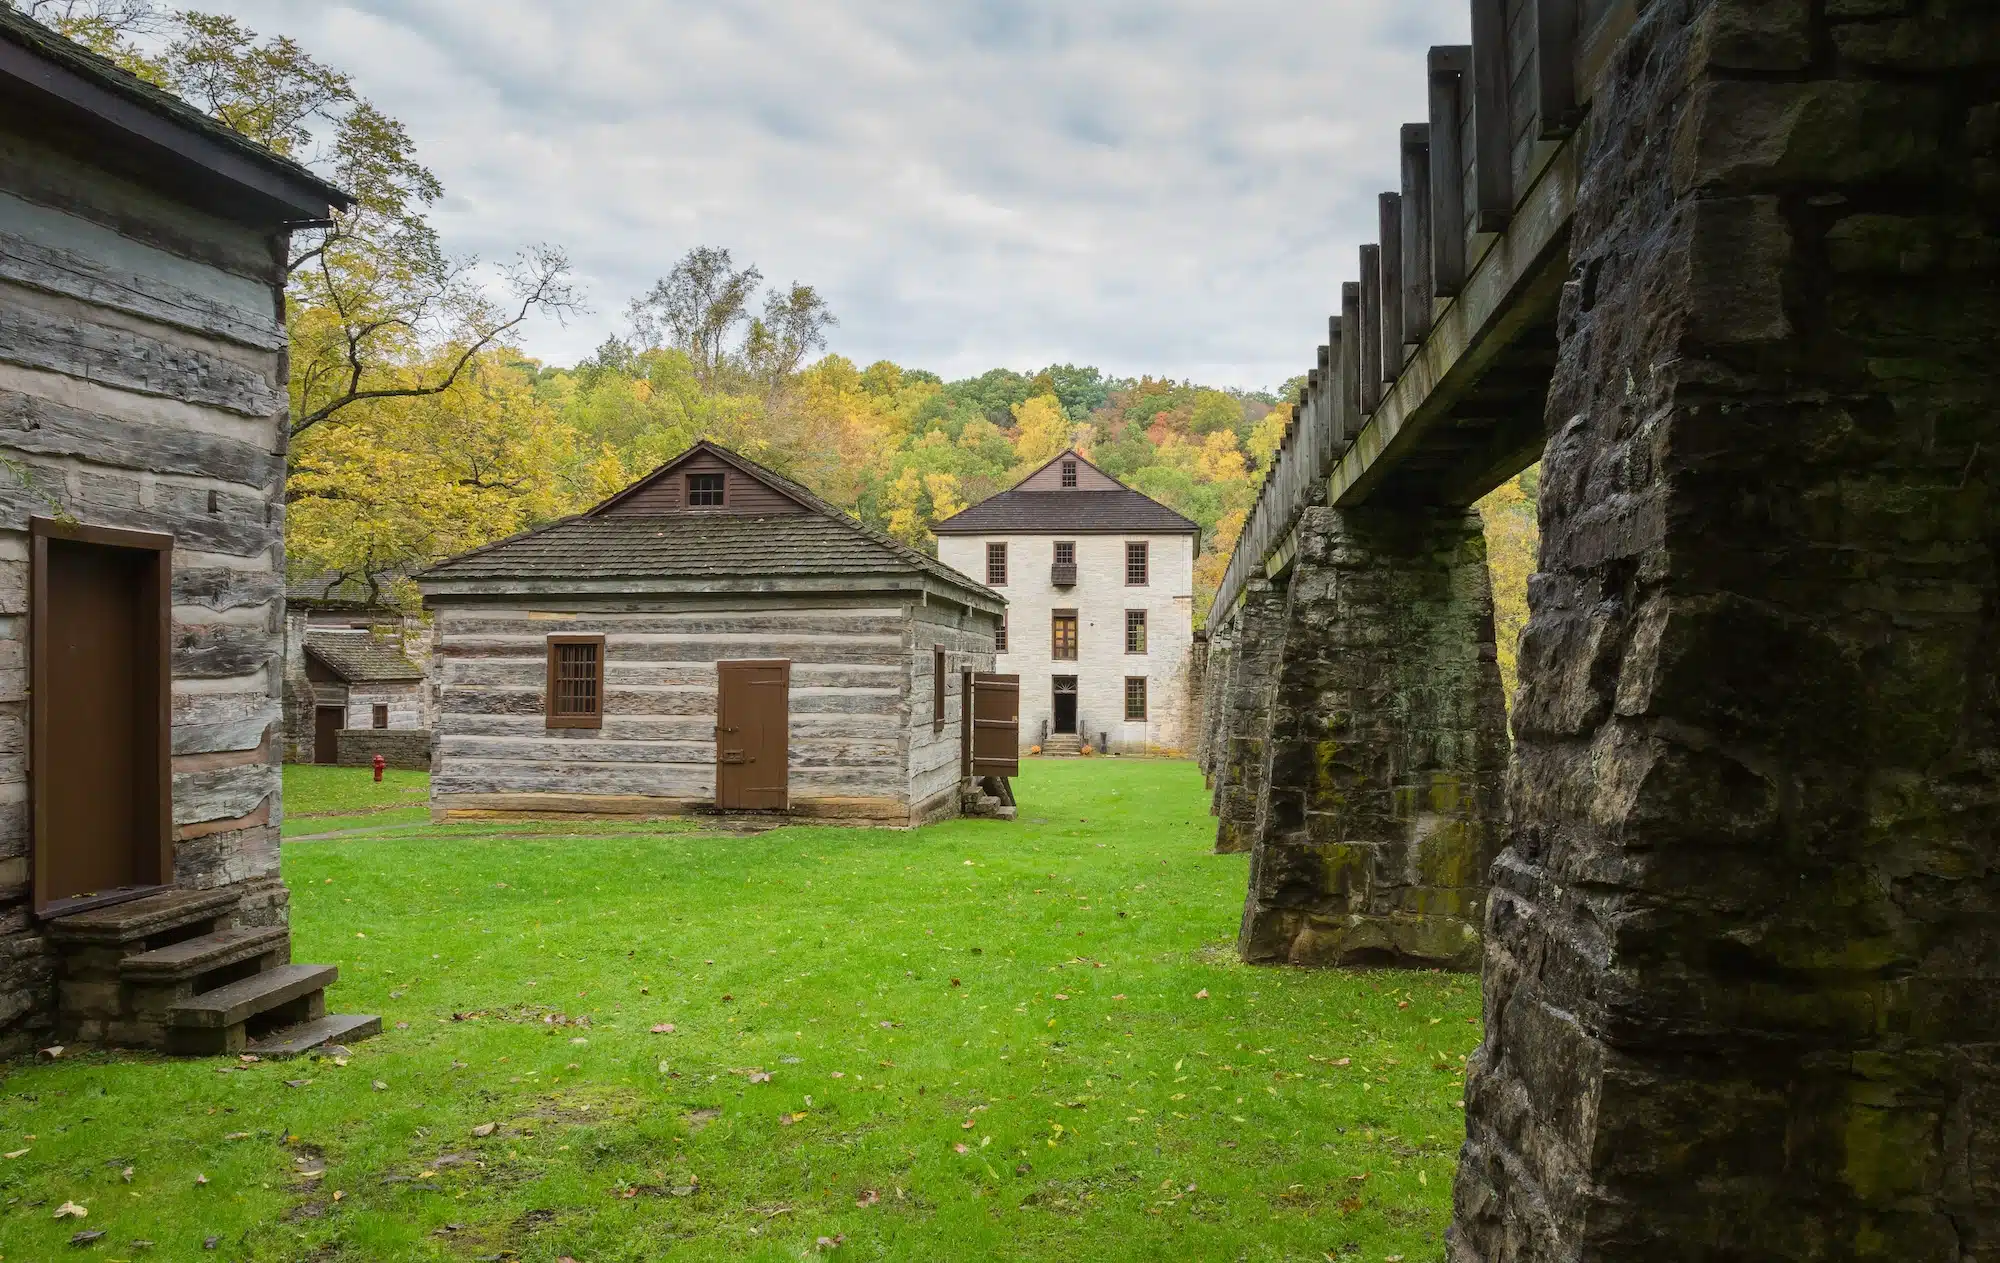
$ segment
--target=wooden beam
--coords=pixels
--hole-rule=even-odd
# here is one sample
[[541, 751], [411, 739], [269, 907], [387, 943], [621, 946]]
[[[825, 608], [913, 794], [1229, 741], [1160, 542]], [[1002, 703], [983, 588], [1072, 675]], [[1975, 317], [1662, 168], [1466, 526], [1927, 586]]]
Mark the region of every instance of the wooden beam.
[[1497, 233], [1505, 230], [1514, 209], [1509, 63], [1506, 34], [1506, 0], [1472, 0], [1472, 69], [1475, 214], [1474, 232]]
[[1310, 478], [1315, 481], [1325, 475], [1330, 454], [1329, 438], [1335, 422], [1333, 353], [1330, 345], [1322, 345], [1317, 349], [1316, 394], [1310, 467]]
[[1403, 313], [1402, 340], [1410, 349], [1422, 343], [1431, 325], [1433, 287], [1429, 139], [1429, 127], [1425, 124], [1407, 124], [1401, 130], [1402, 157], [1401, 240], [1403, 251]]
[[1359, 367], [1360, 407], [1363, 415], [1372, 415], [1382, 396], [1381, 364], [1382, 360], [1381, 247], [1371, 244], [1360, 247], [1361, 357]]
[[1340, 319], [1342, 331], [1338, 404], [1340, 417], [1336, 446], [1342, 453], [1362, 428], [1364, 413], [1360, 394], [1361, 334], [1361, 286], [1353, 281], [1342, 285]]
[[1404, 359], [1403, 340], [1404, 316], [1403, 260], [1401, 195], [1396, 193], [1384, 193], [1379, 198], [1381, 317], [1380, 372], [1383, 383], [1393, 382], [1400, 374]]
[[1539, 136], [1543, 139], [1558, 139], [1574, 129], [1579, 108], [1577, 72], [1577, 55], [1580, 36], [1577, 0], [1535, 0], [1538, 49]]
[[1433, 47], [1429, 54], [1430, 148], [1434, 295], [1439, 298], [1454, 298], [1463, 286], [1466, 273], [1466, 258], [1462, 136], [1460, 126], [1462, 83], [1471, 61], [1471, 49], [1466, 46]]

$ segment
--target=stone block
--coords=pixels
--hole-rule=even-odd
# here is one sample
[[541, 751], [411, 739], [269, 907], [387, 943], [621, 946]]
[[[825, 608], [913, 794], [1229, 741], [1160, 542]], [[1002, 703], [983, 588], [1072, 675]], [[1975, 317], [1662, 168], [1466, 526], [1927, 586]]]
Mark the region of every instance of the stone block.
[[1796, 71], [1805, 69], [1811, 60], [1813, 39], [1812, 15], [1809, 0], [1716, 0], [1703, 15], [1699, 34], [1700, 50], [1695, 59], [1717, 70]]
[[1674, 181], [1679, 191], [1760, 192], [1939, 178], [1944, 150], [1938, 136], [1946, 102], [1939, 93], [1921, 88], [1842, 80], [1791, 81], [1724, 80], [1701, 82], [1678, 123], [1674, 143]]

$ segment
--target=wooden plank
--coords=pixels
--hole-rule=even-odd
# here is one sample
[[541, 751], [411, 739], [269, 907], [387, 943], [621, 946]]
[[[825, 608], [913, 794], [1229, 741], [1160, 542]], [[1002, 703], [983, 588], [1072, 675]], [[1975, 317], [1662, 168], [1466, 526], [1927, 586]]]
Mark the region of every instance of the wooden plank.
[[1334, 395], [1333, 346], [1324, 344], [1317, 348], [1317, 362], [1314, 410], [1309, 428], [1308, 480], [1313, 482], [1324, 475], [1329, 454], [1328, 437], [1333, 426]]
[[1578, 43], [1580, 39], [1580, 14], [1577, 0], [1535, 0], [1538, 46], [1539, 134], [1541, 139], [1558, 139], [1575, 129], [1580, 108], [1577, 75]]
[[1365, 410], [1362, 405], [1361, 371], [1362, 353], [1361, 285], [1351, 281], [1341, 286], [1341, 320], [1343, 332], [1339, 399], [1340, 419], [1338, 447], [1343, 451], [1359, 432], [1364, 422]]
[[280, 771], [274, 764], [262, 763], [234, 767], [179, 773], [172, 775], [173, 819], [177, 826], [246, 816], [252, 813], [268, 798], [280, 792]]
[[1360, 408], [1364, 415], [1372, 414], [1382, 395], [1381, 353], [1382, 333], [1380, 246], [1371, 244], [1360, 247], [1360, 291], [1361, 352], [1359, 366]]
[[0, 279], [258, 350], [274, 352], [285, 347], [285, 335], [269, 314], [246, 310], [155, 277], [109, 267], [86, 254], [40, 242], [11, 232], [0, 231]]
[[1384, 192], [1378, 199], [1380, 239], [1381, 333], [1381, 376], [1384, 383], [1392, 382], [1400, 373], [1404, 360], [1404, 298], [1401, 194]]
[[73, 317], [64, 317], [9, 301], [0, 303], [0, 361], [48, 371], [118, 389], [213, 407], [257, 419], [275, 418], [283, 414], [287, 402], [264, 374], [216, 355]]
[[1472, 63], [1471, 78], [1473, 112], [1474, 232], [1493, 233], [1504, 231], [1511, 218], [1514, 205], [1511, 114], [1509, 92], [1511, 78], [1505, 27], [1505, 0], [1472, 0]]
[[1432, 47], [1429, 54], [1430, 169], [1433, 294], [1439, 299], [1457, 296], [1466, 275], [1466, 250], [1462, 208], [1464, 204], [1462, 136], [1460, 126], [1462, 82], [1470, 62], [1470, 48], [1465, 46]]
[[1406, 124], [1401, 131], [1403, 192], [1400, 204], [1402, 213], [1401, 238], [1403, 250], [1403, 310], [1402, 341], [1411, 351], [1425, 339], [1431, 326], [1433, 293], [1429, 129], [1427, 124]]
[[1346, 389], [1345, 354], [1343, 339], [1344, 315], [1336, 315], [1329, 318], [1329, 339], [1327, 365], [1326, 418], [1324, 437], [1326, 447], [1323, 460], [1315, 475], [1316, 479], [1324, 477], [1326, 471], [1337, 457], [1345, 440], [1346, 409], [1343, 402]]
[[95, 413], [18, 391], [0, 389], [0, 443], [11, 449], [43, 456], [75, 457], [109, 467], [161, 474], [200, 476], [259, 490], [276, 487], [283, 479], [286, 459], [263, 445], [180, 426], [163, 426]]

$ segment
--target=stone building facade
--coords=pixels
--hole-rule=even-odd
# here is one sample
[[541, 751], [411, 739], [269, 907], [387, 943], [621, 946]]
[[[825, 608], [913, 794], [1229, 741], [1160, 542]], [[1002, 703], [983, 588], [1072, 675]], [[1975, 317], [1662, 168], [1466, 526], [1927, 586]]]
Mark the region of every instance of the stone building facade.
[[997, 656], [1000, 671], [1021, 676], [1021, 739], [1023, 746], [1057, 747], [1066, 739], [1124, 754], [1178, 754], [1193, 748], [1193, 565], [1201, 544], [1198, 525], [1124, 485], [1071, 450], [1011, 488], [936, 525], [940, 561], [1007, 596], [1006, 646]]

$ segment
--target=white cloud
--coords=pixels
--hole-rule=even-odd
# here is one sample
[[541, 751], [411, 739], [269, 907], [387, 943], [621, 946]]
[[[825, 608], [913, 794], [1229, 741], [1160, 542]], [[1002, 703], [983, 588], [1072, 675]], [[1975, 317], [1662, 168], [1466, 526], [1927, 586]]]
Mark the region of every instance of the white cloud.
[[448, 192], [435, 217], [451, 248], [497, 259], [537, 240], [566, 245], [590, 291], [594, 314], [529, 334], [530, 352], [567, 363], [622, 326], [624, 304], [695, 244], [725, 245], [774, 280], [815, 284], [841, 317], [834, 348], [864, 363], [883, 357], [953, 375], [1062, 361], [1250, 387], [1271, 386], [1308, 365], [1341, 279], [1353, 279], [1355, 247], [1375, 235], [1375, 193], [1395, 185], [1397, 124], [1425, 116], [1424, 48], [1465, 39], [1464, 0], [1156, 0], [740, 0], [726, 5], [675, 0], [482, 0], [220, 0], [262, 34], [284, 33], [355, 76], [364, 93], [406, 123]]

